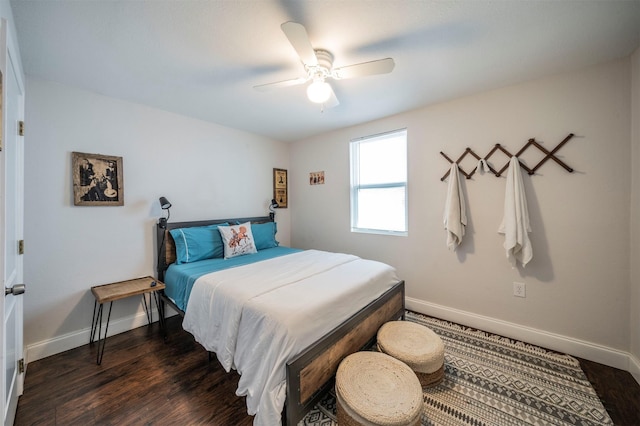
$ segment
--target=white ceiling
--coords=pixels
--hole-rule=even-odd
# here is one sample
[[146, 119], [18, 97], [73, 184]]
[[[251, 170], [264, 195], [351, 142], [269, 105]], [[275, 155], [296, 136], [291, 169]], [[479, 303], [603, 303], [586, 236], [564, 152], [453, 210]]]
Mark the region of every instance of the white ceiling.
[[[640, 0], [502, 0], [498, 1], [362, 0], [209, 0], [165, 1], [11, 0], [25, 72], [28, 76], [55, 81], [285, 141], [293, 141], [330, 130], [368, 121], [452, 98], [575, 69], [629, 55], [640, 45]], [[304, 76], [303, 66], [279, 25], [289, 20], [304, 24], [314, 47], [332, 51], [336, 67], [388, 57], [394, 58], [396, 65], [393, 73], [331, 82], [341, 105], [323, 112], [306, 99], [305, 86], [294, 86], [270, 92], [257, 92], [252, 86]]]

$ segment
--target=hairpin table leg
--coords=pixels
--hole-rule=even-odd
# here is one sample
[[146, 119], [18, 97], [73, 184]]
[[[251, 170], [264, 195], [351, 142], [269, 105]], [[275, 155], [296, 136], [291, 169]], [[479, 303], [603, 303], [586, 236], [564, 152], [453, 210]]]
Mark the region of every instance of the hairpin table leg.
[[[162, 303], [161, 298], [158, 292], [153, 292], [153, 296], [155, 301], [157, 310], [159, 315], [159, 323], [164, 340], [167, 340], [166, 324], [165, 320], [164, 303]], [[151, 294], [150, 297], [151, 299]]]
[[99, 366], [101, 364], [106, 344], [106, 340], [107, 336], [110, 317], [113, 302], [110, 302], [107, 320], [105, 325], [105, 329], [104, 336], [102, 334], [103, 310], [103, 305], [102, 303], [98, 306], [97, 301], [94, 304], [94, 310], [91, 333], [90, 340], [90, 344], [93, 344], [96, 340], [95, 335], [96, 331], [98, 332], [97, 347], [97, 357], [96, 361]]

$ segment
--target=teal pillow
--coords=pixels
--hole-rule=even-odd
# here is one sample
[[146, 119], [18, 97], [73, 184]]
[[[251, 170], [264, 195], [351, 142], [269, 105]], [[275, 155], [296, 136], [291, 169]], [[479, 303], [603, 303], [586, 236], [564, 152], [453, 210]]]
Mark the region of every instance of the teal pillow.
[[219, 232], [217, 228], [218, 225], [227, 225], [227, 223], [220, 223], [220, 224], [198, 227], [180, 228], [174, 229], [169, 231], [174, 239], [176, 250], [176, 263], [179, 264], [189, 263], [205, 259], [222, 258], [224, 254], [223, 243]]
[[251, 229], [256, 247], [257, 250], [271, 248], [279, 246], [279, 242], [275, 238], [277, 231], [277, 226], [275, 222], [265, 222], [267, 223], [251, 224]]

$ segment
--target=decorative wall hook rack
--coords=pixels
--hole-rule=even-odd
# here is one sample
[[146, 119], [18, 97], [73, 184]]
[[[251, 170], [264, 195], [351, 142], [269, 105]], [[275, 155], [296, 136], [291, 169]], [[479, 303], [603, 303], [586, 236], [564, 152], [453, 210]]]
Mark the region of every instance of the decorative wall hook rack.
[[[575, 171], [561, 160], [555, 156], [555, 153], [571, 139], [575, 135], [571, 132], [566, 138], [557, 145], [551, 152], [541, 145], [533, 138], [528, 141], [515, 155], [518, 159], [531, 145], [546, 155], [532, 168], [528, 167], [519, 160], [520, 165], [529, 175], [533, 175], [547, 160], [551, 159], [557, 163], [569, 172]], [[491, 166], [488, 161], [495, 152], [500, 151], [510, 159], [513, 155], [500, 144], [496, 144], [485, 157], [481, 157], [475, 153], [472, 149], [467, 147], [463, 153], [458, 158], [455, 163], [459, 165], [467, 155], [471, 155], [479, 161], [484, 159], [490, 171], [497, 177], [500, 177], [508, 167], [508, 161], [503, 167], [498, 170]], [[467, 179], [471, 179], [479, 167], [475, 166], [469, 173], [460, 168], [458, 169]], [[455, 162], [441, 151], [440, 153], [451, 165]], [[447, 171], [440, 180], [443, 181], [449, 176], [450, 170]]]

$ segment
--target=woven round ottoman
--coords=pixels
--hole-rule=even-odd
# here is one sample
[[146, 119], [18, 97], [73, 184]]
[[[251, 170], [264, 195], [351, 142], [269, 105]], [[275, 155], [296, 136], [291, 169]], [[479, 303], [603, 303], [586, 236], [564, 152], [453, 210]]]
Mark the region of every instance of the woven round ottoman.
[[339, 366], [336, 374], [335, 385], [337, 404], [337, 418], [339, 426], [413, 426], [420, 425], [423, 402], [422, 388], [414, 372], [404, 363], [383, 353], [364, 351], [352, 354], [346, 357]]
[[378, 350], [402, 361], [414, 370], [422, 386], [434, 386], [440, 383], [444, 377], [444, 345], [440, 337], [427, 327], [408, 321], [391, 321], [384, 324], [377, 333], [377, 342]]

